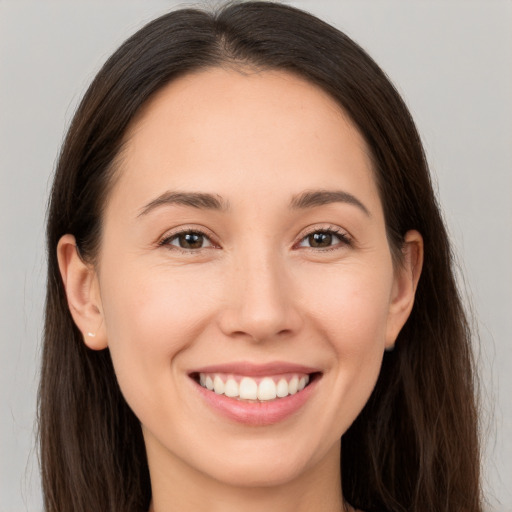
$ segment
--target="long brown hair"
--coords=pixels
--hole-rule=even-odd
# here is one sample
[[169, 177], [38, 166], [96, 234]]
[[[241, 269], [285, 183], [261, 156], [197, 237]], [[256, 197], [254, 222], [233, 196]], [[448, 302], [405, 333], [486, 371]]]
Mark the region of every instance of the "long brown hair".
[[368, 512], [399, 511], [432, 512], [481, 511], [477, 418], [470, 333], [454, 279], [452, 256], [447, 235], [433, 191], [420, 139], [405, 104], [378, 65], [346, 35], [309, 14], [292, 7], [268, 2], [231, 3], [212, 13], [190, 8], [172, 12], [152, 21], [124, 43], [103, 66], [86, 93], [74, 117], [59, 158], [49, 208], [47, 232], [48, 274], [43, 360], [39, 399], [40, 445], [45, 509], [49, 512], [119, 512], [147, 510], [151, 497], [149, 475], [140, 424], [120, 394], [108, 350], [97, 352], [87, 349], [70, 315], [56, 257], [57, 242], [66, 232], [75, 235], [82, 258], [93, 263], [101, 236], [101, 215], [111, 186], [115, 160], [120, 151], [127, 126], [149, 98], [171, 80], [186, 73], [215, 66], [230, 66], [285, 70], [301, 76], [329, 93], [344, 109], [367, 141], [384, 210], [390, 247], [398, 256], [405, 232], [414, 228], [423, 234], [426, 259], [413, 310], [397, 340], [395, 350], [385, 354], [380, 377], [366, 406], [342, 439], [343, 494], [349, 503]]

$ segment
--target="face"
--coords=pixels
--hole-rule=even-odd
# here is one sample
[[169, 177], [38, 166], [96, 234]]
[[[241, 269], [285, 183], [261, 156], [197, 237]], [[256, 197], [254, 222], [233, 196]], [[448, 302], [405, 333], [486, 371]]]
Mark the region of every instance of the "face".
[[179, 78], [157, 94], [129, 128], [115, 183], [104, 212], [104, 229], [95, 277], [98, 293], [99, 336], [108, 345], [122, 393], [141, 422], [151, 468], [176, 468], [237, 485], [263, 485], [289, 481], [319, 467], [339, 467], [340, 438], [365, 404], [377, 380], [385, 347], [392, 344], [405, 318], [401, 279], [393, 267], [381, 205], [365, 141], [333, 100], [318, 88], [285, 72], [240, 73], [215, 68]]

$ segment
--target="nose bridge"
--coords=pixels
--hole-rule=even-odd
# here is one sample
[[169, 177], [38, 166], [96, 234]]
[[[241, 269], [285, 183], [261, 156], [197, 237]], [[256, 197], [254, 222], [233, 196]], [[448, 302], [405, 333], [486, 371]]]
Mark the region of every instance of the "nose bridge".
[[270, 250], [265, 250], [243, 256], [237, 266], [237, 280], [242, 286], [242, 293], [246, 303], [253, 302], [255, 306], [265, 307], [266, 305], [270, 310], [270, 305], [277, 306], [281, 303], [280, 282], [286, 280], [278, 258]]
[[271, 244], [267, 244], [257, 249], [247, 247], [243, 250], [237, 251], [232, 266], [232, 273], [226, 281], [229, 282], [227, 307], [222, 314], [223, 322], [222, 326], [225, 333], [232, 335], [246, 335], [255, 341], [263, 341], [286, 332], [290, 333], [298, 328], [300, 318], [293, 302], [291, 284], [288, 278], [285, 263], [277, 251], [272, 249]]

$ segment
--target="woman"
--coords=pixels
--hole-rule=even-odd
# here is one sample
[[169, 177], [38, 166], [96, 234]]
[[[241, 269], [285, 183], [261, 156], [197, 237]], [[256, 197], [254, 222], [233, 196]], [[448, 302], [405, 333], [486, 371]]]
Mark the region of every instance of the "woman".
[[279, 4], [251, 2], [229, 5], [213, 14], [195, 10], [176, 11], [153, 21], [124, 43], [98, 74], [79, 107], [63, 147], [52, 192], [48, 224], [49, 273], [40, 409], [41, 456], [46, 510], [60, 510], [281, 510], [425, 510], [481, 510], [476, 419], [469, 332], [454, 282], [449, 245], [432, 190], [420, 140], [405, 105], [378, 66], [348, 37], [305, 12]]

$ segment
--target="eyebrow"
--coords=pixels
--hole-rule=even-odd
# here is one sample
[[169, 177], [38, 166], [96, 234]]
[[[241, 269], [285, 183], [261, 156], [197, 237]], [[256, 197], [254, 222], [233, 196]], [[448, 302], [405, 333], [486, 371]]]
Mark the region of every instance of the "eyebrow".
[[[180, 205], [203, 209], [214, 210], [224, 212], [229, 209], [229, 202], [225, 200], [219, 195], [196, 192], [187, 192], [167, 191], [145, 205], [141, 210], [137, 217], [146, 215], [156, 208], [165, 205]], [[306, 209], [338, 202], [345, 203], [356, 206], [368, 216], [372, 216], [369, 211], [360, 200], [348, 192], [336, 190], [335, 191], [325, 190], [309, 190], [297, 195], [293, 197], [290, 203], [290, 209]]]
[[311, 191], [306, 191], [293, 197], [290, 206], [293, 209], [306, 209], [338, 202], [345, 203], [355, 206], [365, 213], [367, 216], [371, 217], [370, 212], [362, 202], [350, 193], [338, 190], [333, 191], [329, 190], [309, 190]]
[[153, 200], [143, 207], [138, 215], [138, 217], [146, 215], [156, 208], [165, 205], [181, 205], [188, 206], [200, 209], [204, 209], [222, 211], [227, 211], [229, 208], [229, 203], [222, 198], [221, 196], [207, 193], [191, 192], [185, 192], [167, 191]]

